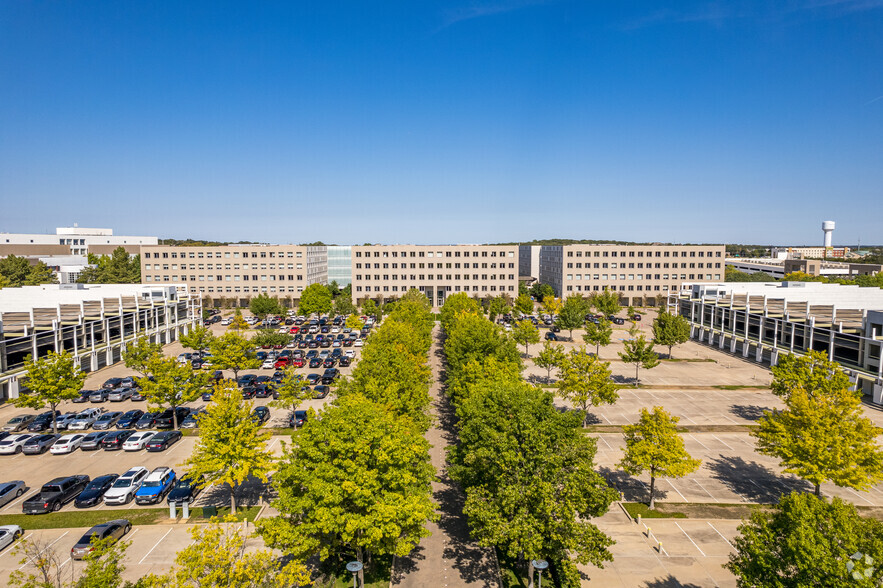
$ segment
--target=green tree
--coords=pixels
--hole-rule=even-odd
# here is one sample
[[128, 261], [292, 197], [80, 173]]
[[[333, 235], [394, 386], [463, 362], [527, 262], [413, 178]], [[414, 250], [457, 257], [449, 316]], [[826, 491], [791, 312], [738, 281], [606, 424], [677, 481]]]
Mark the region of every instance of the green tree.
[[125, 568], [123, 561], [130, 542], [115, 541], [111, 538], [93, 541], [93, 550], [84, 556], [85, 568], [76, 578], [74, 566], [67, 565], [70, 560], [68, 552], [61, 554], [53, 548], [53, 544], [39, 539], [25, 538], [18, 542], [11, 554], [20, 556], [21, 567], [9, 574], [8, 586], [15, 588], [135, 588], [136, 585], [122, 579]]
[[552, 316], [558, 314], [562, 308], [563, 305], [561, 300], [553, 296], [546, 296], [542, 301], [542, 307], [544, 312]]
[[525, 354], [529, 356], [529, 345], [532, 344], [539, 343], [540, 339], [538, 328], [529, 320], [522, 320], [517, 322], [512, 331], [512, 337], [515, 342], [525, 347]]
[[120, 245], [109, 256], [105, 255], [99, 256], [89, 254], [89, 263], [95, 267], [87, 267], [79, 274], [78, 283], [99, 283], [103, 284], [120, 283], [140, 283], [141, 279], [140, 264], [140, 259], [138, 255], [131, 255]]
[[289, 344], [292, 339], [292, 335], [285, 333], [281, 333], [265, 330], [263, 330], [255, 334], [249, 341], [252, 347], [265, 346], [284, 346]]
[[555, 293], [553, 288], [550, 285], [537, 282], [531, 288], [530, 293], [534, 300], [541, 302], [547, 297], [554, 297]]
[[[855, 506], [835, 497], [831, 502], [806, 494], [794, 492], [783, 497], [773, 510], [753, 510], [750, 519], [739, 527], [740, 535], [733, 541], [735, 549], [725, 567], [736, 576], [737, 586], [744, 588], [759, 586], [772, 586], [784, 588], [851, 586], [870, 588], [880, 586], [883, 574], [883, 523], [877, 520], [860, 516]], [[853, 576], [848, 565], [855, 553], [871, 556], [878, 565], [867, 575]]]
[[306, 315], [316, 314], [319, 315], [330, 313], [333, 307], [333, 303], [331, 294], [325, 286], [318, 283], [307, 286], [301, 294], [299, 305], [299, 313]]
[[604, 291], [593, 296], [591, 301], [593, 306], [602, 314], [606, 317], [613, 315], [617, 315], [622, 309], [619, 296], [615, 291], [609, 290], [604, 290]]
[[437, 519], [429, 485], [435, 473], [428, 456], [429, 444], [407, 417], [397, 417], [360, 394], [341, 397], [322, 413], [322, 419], [309, 418], [281, 460], [272, 481], [279, 497], [272, 503], [279, 516], [260, 519], [257, 523], [259, 533], [269, 547], [280, 549], [302, 560], [316, 555], [323, 560], [349, 551], [355, 553], [358, 560], [367, 563], [366, 554], [406, 556], [428, 532], [425, 527], [427, 521]]
[[237, 331], [237, 332], [249, 329], [249, 324], [247, 323], [242, 315], [241, 309], [236, 308], [233, 317], [229, 326], [228, 325], [228, 330]]
[[138, 382], [142, 389], [142, 393], [150, 406], [160, 408], [171, 408], [173, 412], [173, 428], [178, 429], [176, 408], [199, 397], [204, 390], [209, 384], [210, 377], [208, 373], [193, 369], [189, 364], [181, 365], [173, 358], [154, 355], [148, 361], [145, 367], [150, 377], [139, 378]]
[[143, 375], [148, 375], [148, 363], [155, 357], [162, 356], [163, 344], [150, 342], [148, 337], [144, 336], [128, 343], [122, 353], [122, 357], [125, 366]]
[[360, 330], [364, 326], [364, 322], [358, 315], [354, 314], [350, 314], [347, 318], [345, 324], [346, 328], [354, 330]]
[[579, 428], [579, 418], [573, 413], [561, 413], [554, 407], [552, 394], [523, 383], [490, 383], [469, 395], [459, 407], [460, 444], [451, 447], [449, 458], [449, 472], [466, 490], [466, 501], [462, 511], [467, 515], [472, 535], [480, 545], [498, 548], [513, 558], [545, 558], [554, 560], [567, 586], [579, 586], [579, 575], [573, 562], [600, 566], [613, 559], [607, 548], [614, 542], [590, 522], [590, 518], [602, 515], [618, 496], [594, 470], [596, 440], [584, 435]]
[[292, 412], [305, 400], [310, 397], [310, 392], [301, 390], [304, 388], [304, 378], [294, 370], [296, 369], [291, 366], [287, 366], [283, 371], [283, 375], [280, 382], [275, 387], [275, 393], [279, 397], [270, 402], [271, 405]]
[[192, 327], [188, 333], [180, 337], [180, 342], [183, 347], [201, 353], [209, 349], [211, 343], [215, 338], [210, 329], [202, 325], [197, 325]]
[[47, 283], [55, 283], [58, 281], [56, 276], [52, 269], [43, 262], [39, 262], [30, 267], [30, 270], [26, 279], [24, 285], [37, 285]]
[[127, 549], [132, 542], [118, 541], [110, 537], [103, 539], [93, 539], [91, 545], [93, 550], [84, 556], [86, 567], [72, 588], [109, 588], [121, 586], [131, 587], [132, 584], [123, 580], [122, 576], [126, 568], [124, 561]]
[[598, 325], [591, 321], [586, 324], [586, 331], [583, 336], [585, 343], [596, 346], [596, 356], [601, 357], [599, 356], [600, 346], [606, 346], [610, 344], [613, 332], [609, 321], [605, 318], [601, 318]]
[[515, 309], [522, 315], [532, 315], [534, 308], [534, 304], [527, 292], [523, 292], [525, 293], [520, 293], [515, 302]]
[[580, 296], [570, 296], [564, 301], [555, 324], [562, 330], [568, 330], [570, 339], [574, 339], [572, 333], [574, 329], [581, 327], [585, 321], [585, 315], [587, 311], [587, 302]]
[[249, 535], [241, 525], [232, 524], [236, 517], [228, 517], [224, 519], [214, 519], [206, 525], [196, 525], [189, 529], [192, 541], [175, 555], [175, 566], [165, 574], [158, 576], [151, 574], [144, 578], [145, 588], [207, 588], [212, 587], [247, 588], [296, 588], [310, 584], [309, 570], [299, 561], [282, 562], [269, 550], [248, 548]]
[[0, 274], [0, 289], [11, 286], [11, 284], [9, 280], [4, 275]]
[[285, 312], [277, 297], [270, 297], [267, 293], [262, 293], [257, 296], [253, 296], [249, 301], [249, 308], [252, 314], [263, 321], [268, 315], [279, 315]]
[[25, 285], [28, 279], [31, 269], [30, 265], [27, 258], [13, 255], [8, 255], [7, 257], [0, 259], [0, 276], [3, 276], [9, 287], [19, 287]]
[[624, 456], [619, 465], [623, 470], [632, 475], [639, 475], [647, 470], [650, 475], [649, 500], [649, 509], [655, 508], [655, 482], [657, 477], [680, 478], [698, 469], [701, 464], [700, 460], [693, 459], [686, 451], [683, 440], [677, 430], [678, 417], [670, 415], [661, 407], [655, 405], [652, 412], [642, 409], [638, 424], [623, 426], [626, 446]]
[[456, 382], [464, 366], [472, 359], [481, 360], [486, 357], [493, 357], [502, 362], [511, 362], [521, 367], [521, 361], [516, 342], [502, 335], [499, 327], [491, 323], [483, 317], [475, 314], [467, 313], [459, 316], [450, 328], [446, 328], [445, 351], [448, 362], [448, 377], [451, 382]]
[[60, 403], [77, 398], [86, 378], [86, 374], [76, 364], [72, 355], [65, 351], [58, 353], [49, 350], [47, 355], [36, 360], [31, 355], [27, 356], [25, 365], [26, 373], [25, 387], [30, 391], [21, 395], [12, 401], [16, 406], [37, 409], [48, 407], [52, 411], [53, 417], [52, 424], [54, 433], [57, 434], [56, 410]]
[[230, 489], [231, 513], [236, 513], [236, 497], [239, 487], [252, 476], [267, 483], [269, 474], [275, 467], [273, 456], [265, 445], [271, 434], [260, 432], [261, 424], [251, 417], [251, 403], [243, 401], [241, 393], [234, 381], [222, 380], [216, 384], [212, 402], [207, 407], [199, 423], [199, 439], [190, 457], [182, 465], [190, 468], [188, 473], [197, 477], [204, 475], [206, 483], [226, 484]]
[[597, 357], [589, 355], [583, 348], [565, 355], [558, 365], [559, 371], [557, 384], [559, 396], [569, 400], [583, 411], [583, 428], [587, 424], [589, 406], [597, 406], [601, 404], [613, 404], [618, 400], [617, 385], [613, 382], [609, 362], [601, 362]]
[[501, 295], [491, 299], [488, 309], [488, 317], [491, 322], [494, 322], [498, 316], [505, 314], [509, 307], [504, 297]]
[[820, 496], [820, 483], [828, 481], [838, 486], [864, 490], [883, 479], [883, 453], [875, 440], [883, 431], [863, 415], [861, 401], [856, 393], [845, 389], [811, 397], [800, 388], [793, 390], [787, 402], [787, 408], [765, 413], [758, 422], [758, 428], [750, 433], [757, 439], [757, 449], [760, 453], [779, 458], [785, 472], [794, 474], [815, 484], [815, 495]]
[[260, 367], [261, 363], [257, 358], [251, 342], [240, 334], [233, 332], [228, 332], [223, 335], [214, 339], [209, 346], [212, 354], [212, 363], [218, 368], [224, 370], [228, 369], [234, 371], [234, 378], [238, 379], [239, 370], [250, 369], [256, 369]]
[[541, 350], [534, 359], [534, 363], [539, 367], [547, 370], [547, 382], [551, 377], [551, 370], [560, 365], [565, 358], [565, 353], [563, 345], [553, 345], [550, 341], [545, 341]]
[[635, 364], [636, 372], [635, 382], [639, 384], [639, 368], [651, 369], [659, 365], [658, 355], [653, 348], [653, 344], [647, 341], [645, 337], [642, 335], [634, 339], [624, 341], [624, 351], [618, 353], [619, 357], [626, 363], [631, 363]]
[[463, 312], [468, 313], [477, 314], [481, 311], [479, 304], [465, 292], [461, 292], [447, 297], [440, 311], [440, 321], [444, 329], [448, 331], [452, 325]]
[[688, 341], [690, 336], [690, 324], [685, 318], [679, 315], [666, 312], [660, 312], [654, 321], [652, 326], [653, 336], [653, 342], [658, 345], [667, 346], [669, 350], [668, 357], [672, 359], [672, 348], [676, 345], [684, 343]]
[[356, 306], [353, 304], [351, 296], [342, 294], [334, 299], [333, 308], [334, 314], [340, 316], [346, 316], [355, 313], [357, 310]]
[[772, 367], [773, 379], [771, 386], [772, 392], [787, 402], [794, 390], [803, 390], [811, 397], [830, 395], [852, 387], [850, 380], [838, 363], [828, 360], [826, 353], [815, 351], [809, 351], [806, 355], [800, 356], [792, 354], [783, 355], [779, 360], [777, 365]]
[[522, 382], [521, 365], [515, 362], [498, 360], [494, 355], [482, 358], [473, 358], [461, 367], [458, 378], [452, 380], [447, 388], [447, 393], [458, 405], [472, 394], [489, 386]]

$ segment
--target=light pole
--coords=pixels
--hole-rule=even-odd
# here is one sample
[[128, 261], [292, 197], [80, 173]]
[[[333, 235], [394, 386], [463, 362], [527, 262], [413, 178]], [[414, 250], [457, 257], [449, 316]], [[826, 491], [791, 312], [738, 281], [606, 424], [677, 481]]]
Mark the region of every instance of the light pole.
[[363, 569], [363, 564], [358, 561], [349, 562], [346, 566], [346, 569], [353, 574], [353, 588], [358, 588], [357, 583], [357, 576], [359, 572]]
[[545, 560], [539, 559], [541, 560], [532, 560], [531, 564], [534, 569], [538, 570], [538, 588], [542, 588], [542, 571], [548, 568], [548, 562]]

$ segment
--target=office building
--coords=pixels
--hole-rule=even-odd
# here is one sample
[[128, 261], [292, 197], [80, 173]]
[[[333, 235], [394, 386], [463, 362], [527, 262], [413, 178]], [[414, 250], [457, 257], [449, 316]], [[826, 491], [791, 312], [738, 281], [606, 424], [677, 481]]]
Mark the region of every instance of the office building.
[[327, 279], [328, 283], [336, 282], [339, 288], [343, 288], [352, 283], [352, 246], [327, 246], [328, 272]]
[[113, 235], [112, 229], [74, 227], [58, 227], [55, 234], [32, 234], [0, 233], [0, 257], [11, 255], [30, 257], [63, 255], [68, 256], [85, 256], [90, 253], [98, 255], [109, 255], [117, 247], [122, 246], [131, 254], [137, 254], [141, 245], [156, 245], [158, 241], [157, 237], [147, 236], [127, 236]]
[[541, 246], [535, 245], [521, 245], [519, 248], [519, 278], [528, 285], [540, 280], [540, 256]]

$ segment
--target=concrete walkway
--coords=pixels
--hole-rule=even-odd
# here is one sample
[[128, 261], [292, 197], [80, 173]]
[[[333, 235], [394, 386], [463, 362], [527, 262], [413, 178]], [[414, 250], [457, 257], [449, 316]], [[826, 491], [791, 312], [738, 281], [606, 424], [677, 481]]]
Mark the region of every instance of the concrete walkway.
[[433, 498], [438, 504], [440, 519], [438, 523], [428, 523], [427, 528], [433, 535], [425, 537], [407, 558], [396, 558], [391, 585], [409, 588], [440, 587], [474, 587], [499, 588], [500, 582], [496, 561], [492, 550], [479, 547], [469, 537], [466, 517], [462, 511], [465, 498], [461, 489], [448, 477], [446, 469], [446, 448], [456, 442], [454, 410], [443, 390], [443, 351], [440, 340], [440, 328], [436, 326], [429, 358], [433, 376], [430, 392], [433, 423], [425, 436], [432, 446], [430, 453], [432, 463], [438, 473], [438, 480], [432, 484]]

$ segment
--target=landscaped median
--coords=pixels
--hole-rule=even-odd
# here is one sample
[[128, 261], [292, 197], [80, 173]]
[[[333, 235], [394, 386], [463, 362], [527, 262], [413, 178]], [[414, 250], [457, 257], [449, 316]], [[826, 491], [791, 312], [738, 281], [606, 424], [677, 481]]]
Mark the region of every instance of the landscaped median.
[[[647, 503], [621, 502], [621, 506], [633, 519], [640, 515], [643, 519], [660, 518], [713, 519], [748, 519], [753, 512], [760, 511], [772, 511], [776, 506], [772, 504], [716, 503], [691, 503], [657, 502], [653, 510], [649, 510]], [[883, 507], [856, 507], [862, 516], [883, 520]]]
[[[168, 508], [146, 508], [147, 509], [105, 510], [80, 510], [52, 513], [41, 515], [29, 515], [21, 514], [0, 516], [0, 526], [7, 525], [18, 525], [27, 530], [72, 528], [91, 527], [118, 518], [126, 518], [133, 526], [144, 525], [169, 524]], [[259, 505], [247, 508], [240, 509], [235, 516], [238, 521], [247, 519], [250, 523], [254, 521], [260, 510]], [[190, 510], [190, 517], [186, 522], [193, 523], [207, 522], [209, 518], [203, 517], [203, 507], [197, 507]], [[229, 514], [229, 507], [219, 507], [216, 516], [223, 517]]]

